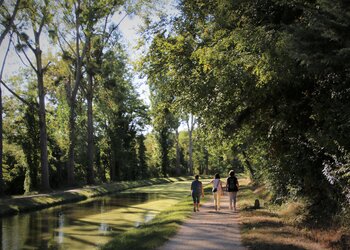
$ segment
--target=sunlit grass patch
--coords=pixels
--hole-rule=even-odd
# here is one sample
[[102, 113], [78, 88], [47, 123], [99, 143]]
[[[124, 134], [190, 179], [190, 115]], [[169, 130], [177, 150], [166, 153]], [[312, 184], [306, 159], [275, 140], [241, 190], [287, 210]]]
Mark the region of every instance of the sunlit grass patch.
[[[144, 224], [137, 228], [129, 230], [123, 233], [118, 235], [113, 240], [101, 248], [104, 249], [154, 249], [160, 246], [176, 233], [182, 223], [191, 215], [193, 206], [192, 199], [190, 195], [190, 185], [192, 180], [179, 183], [174, 183], [164, 186], [152, 186], [140, 189], [138, 188], [127, 191], [128, 192], [136, 192], [141, 191], [149, 193], [155, 192], [170, 198], [169, 200], [160, 199], [161, 206], [166, 208], [158, 213], [154, 219]], [[212, 186], [208, 185], [209, 179], [202, 179], [202, 180], [206, 194], [211, 193]]]
[[[0, 216], [4, 216], [24, 212], [37, 210], [63, 204], [80, 201], [99, 196], [110, 194], [137, 187], [143, 187], [157, 184], [174, 183], [173, 187], [176, 189], [176, 182], [184, 180], [187, 180], [187, 186], [181, 186], [182, 190], [180, 191], [188, 190], [189, 177], [177, 177], [175, 178], [156, 178], [147, 180], [131, 181], [109, 183], [96, 186], [87, 186], [70, 190], [55, 192], [47, 194], [40, 194], [32, 196], [17, 196], [16, 198], [4, 199], [0, 199]], [[153, 192], [157, 192], [162, 191], [165, 195], [168, 190], [159, 190], [153, 189]], [[174, 193], [180, 200], [181, 195], [176, 192]]]
[[186, 197], [186, 198], [162, 211], [151, 221], [142, 225], [138, 228], [133, 229], [119, 235], [109, 243], [102, 247], [102, 249], [154, 249], [160, 246], [172, 236], [175, 234], [180, 225], [185, 219], [189, 217], [191, 213], [192, 203], [190, 197]]

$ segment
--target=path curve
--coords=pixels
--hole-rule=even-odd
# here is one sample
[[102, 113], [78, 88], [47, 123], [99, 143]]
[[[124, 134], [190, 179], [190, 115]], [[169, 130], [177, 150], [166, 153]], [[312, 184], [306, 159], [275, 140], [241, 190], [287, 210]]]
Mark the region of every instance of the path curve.
[[238, 222], [239, 222], [239, 213], [231, 211], [228, 207], [228, 197], [226, 193], [222, 198], [221, 202], [222, 206], [220, 211], [215, 211], [213, 205], [212, 198], [201, 207], [199, 212], [193, 212], [191, 217], [183, 224], [181, 226], [177, 234], [164, 244], [159, 250], [211, 250], [215, 249], [240, 250], [247, 250], [242, 244]]

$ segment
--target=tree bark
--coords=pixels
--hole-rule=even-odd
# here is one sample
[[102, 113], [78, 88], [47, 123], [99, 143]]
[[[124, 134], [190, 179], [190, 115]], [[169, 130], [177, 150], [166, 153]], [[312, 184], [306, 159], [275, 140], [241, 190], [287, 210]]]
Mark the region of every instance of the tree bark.
[[178, 129], [175, 130], [176, 134], [176, 173], [178, 176], [181, 175], [180, 163], [181, 161], [180, 157], [181, 157], [180, 153], [179, 138], [179, 134]]
[[111, 182], [115, 181], [115, 176], [116, 176], [115, 172], [116, 162], [115, 152], [114, 148], [112, 148], [111, 153], [111, 159], [110, 174], [110, 180]]
[[[0, 196], [4, 195], [4, 190], [3, 169], [3, 122], [2, 115], [3, 111], [2, 98], [2, 93], [1, 84], [0, 87]], [[19, 8], [20, 0], [17, 0], [12, 14], [8, 24], [5, 28], [5, 30], [1, 33], [0, 38], [0, 48], [4, 39], [10, 30], [15, 18]], [[7, 50], [3, 63], [3, 67], [2, 65], [0, 80], [2, 81], [2, 76], [5, 63], [8, 52]], [[4, 1], [2, 0], [0, 2], [0, 6], [2, 6]], [[9, 45], [10, 47], [10, 42]]]
[[77, 5], [75, 10], [76, 16], [75, 28], [76, 30], [75, 46], [76, 46], [75, 50], [76, 54], [75, 77], [75, 81], [73, 89], [69, 88], [68, 96], [70, 108], [69, 129], [69, 138], [70, 142], [69, 142], [68, 165], [67, 163], [68, 171], [68, 185], [71, 186], [75, 185], [74, 169], [75, 169], [74, 155], [75, 141], [76, 140], [75, 135], [75, 113], [76, 97], [81, 83], [82, 75], [82, 66], [86, 51], [87, 47], [88, 41], [85, 43], [82, 54], [80, 52], [80, 29], [79, 31], [80, 25], [80, 11], [81, 1], [77, 0]]
[[203, 174], [205, 175], [209, 174], [209, 154], [207, 149], [205, 149], [204, 154], [205, 160], [205, 164]]
[[88, 146], [87, 155], [88, 153], [87, 179], [87, 183], [90, 184], [94, 184], [94, 172], [93, 168], [94, 158], [94, 150], [93, 133], [94, 133], [93, 122], [93, 77], [92, 75], [88, 73], [88, 79], [87, 98], [87, 102], [88, 110], [87, 108], [88, 126], [88, 137], [87, 135]]
[[168, 171], [168, 167], [169, 163], [168, 156], [169, 151], [168, 148], [168, 130], [167, 128], [163, 128], [160, 133], [161, 154], [161, 169], [163, 176], [163, 177], [167, 177]]
[[242, 152], [242, 153], [244, 157], [244, 160], [246, 164], [252, 178], [253, 180], [255, 176], [255, 173], [253, 169], [246, 153], [243, 149]]
[[37, 75], [38, 85], [39, 107], [39, 122], [40, 134], [41, 168], [41, 187], [42, 191], [50, 191], [49, 174], [48, 160], [47, 139], [46, 114], [45, 105], [45, 100], [44, 79], [44, 75], [42, 63], [42, 52], [40, 48], [40, 33], [35, 32], [35, 36], [36, 48], [35, 54], [37, 65], [37, 72], [36, 70]]
[[192, 130], [189, 130], [189, 150], [188, 148], [189, 152], [189, 165], [188, 163], [189, 167], [190, 175], [193, 175], [193, 149], [192, 134]]
[[75, 100], [71, 100], [73, 99], [71, 97], [69, 103], [70, 107], [69, 124], [69, 146], [68, 153], [67, 172], [67, 181], [69, 186], [73, 186], [75, 184], [75, 180], [74, 169], [75, 168], [74, 163], [74, 158], [75, 138]]
[[3, 170], [3, 132], [3, 123], [2, 114], [3, 110], [2, 99], [2, 93], [1, 84], [0, 86], [0, 196], [4, 195], [4, 188], [3, 173], [2, 168]]
[[189, 138], [189, 146], [188, 150], [189, 154], [189, 160], [188, 164], [189, 172], [190, 175], [193, 175], [193, 142], [192, 135], [194, 127], [194, 123], [195, 123], [193, 115], [191, 113], [189, 120], [190, 121], [187, 121], [188, 130]]

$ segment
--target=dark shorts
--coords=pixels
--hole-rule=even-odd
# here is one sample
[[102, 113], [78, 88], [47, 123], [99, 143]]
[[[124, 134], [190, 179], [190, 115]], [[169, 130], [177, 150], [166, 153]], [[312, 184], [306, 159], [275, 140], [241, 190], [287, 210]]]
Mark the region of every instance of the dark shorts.
[[192, 194], [193, 202], [196, 203], [200, 203], [200, 196], [202, 195], [194, 193]]

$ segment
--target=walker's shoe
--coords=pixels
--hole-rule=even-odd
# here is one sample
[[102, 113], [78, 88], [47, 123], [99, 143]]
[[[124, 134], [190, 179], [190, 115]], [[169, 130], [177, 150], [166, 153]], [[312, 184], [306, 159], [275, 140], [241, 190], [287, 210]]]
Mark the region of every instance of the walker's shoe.
[[217, 211], [217, 206], [214, 206], [216, 211]]
[[194, 206], [193, 211], [196, 212], [196, 208]]
[[197, 208], [197, 212], [199, 212], [199, 208]]

